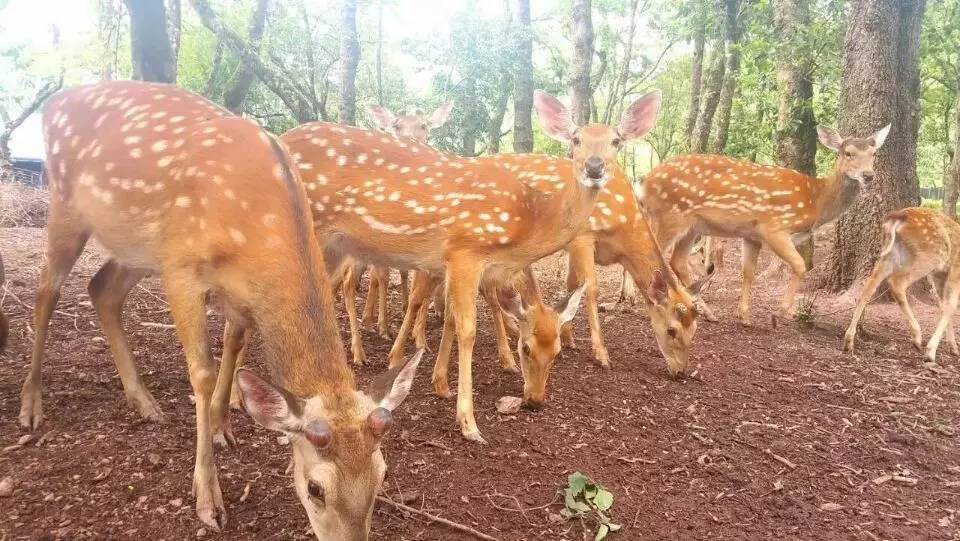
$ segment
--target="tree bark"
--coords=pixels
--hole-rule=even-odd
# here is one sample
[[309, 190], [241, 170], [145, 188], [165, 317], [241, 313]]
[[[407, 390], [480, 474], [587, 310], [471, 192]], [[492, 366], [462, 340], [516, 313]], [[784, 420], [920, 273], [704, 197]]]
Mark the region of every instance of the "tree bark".
[[698, 10], [698, 21], [694, 35], [694, 50], [692, 59], [691, 80], [690, 100], [688, 108], [684, 134], [685, 134], [688, 148], [693, 148], [693, 133], [699, 114], [701, 98], [704, 55], [705, 51], [706, 21], [702, 13]]
[[182, 23], [182, 9], [181, 0], [167, 0], [167, 10], [168, 14], [167, 21], [167, 31], [169, 36], [172, 55], [174, 62], [174, 69], [177, 70], [177, 60], [179, 56], [179, 51], [181, 43]]
[[170, 37], [167, 31], [167, 22], [166, 9], [162, 1], [152, 0], [124, 0], [130, 15], [131, 26], [130, 30], [133, 78], [137, 80], [170, 83], [176, 83], [176, 59], [173, 54]]
[[378, 10], [377, 15], [377, 43], [376, 48], [375, 71], [378, 105], [383, 106], [384, 102], [383, 95], [382, 62], [383, 58], [383, 0], [378, 0], [377, 6]]
[[607, 101], [605, 110], [602, 121], [605, 124], [610, 125], [614, 117], [614, 112], [625, 98], [627, 81], [629, 77], [635, 36], [637, 23], [637, 16], [639, 0], [632, 0], [630, 7], [630, 22], [626, 40], [624, 46], [624, 56], [619, 74], [611, 86]]
[[515, 0], [515, 13], [518, 37], [517, 46], [518, 60], [514, 91], [514, 151], [520, 153], [528, 153], [533, 152], [534, 143], [532, 123], [533, 95], [534, 89], [532, 51], [532, 32], [529, 0]]
[[690, 152], [695, 153], [702, 153], [706, 151], [715, 113], [719, 104], [721, 89], [723, 84], [725, 67], [725, 57], [723, 44], [722, 40], [717, 40], [713, 47], [712, 57], [707, 75], [707, 79], [701, 89], [701, 105], [691, 138]]
[[739, 41], [740, 37], [740, 23], [739, 18], [740, 0], [725, 0], [725, 14], [726, 56], [724, 70], [724, 79], [719, 97], [716, 132], [716, 136], [714, 144], [714, 152], [718, 154], [724, 153], [728, 135], [733, 101], [738, 88], [740, 61], [741, 54]]
[[777, 68], [778, 108], [777, 129], [775, 135], [777, 163], [811, 176], [816, 175], [816, 154], [817, 146], [816, 123], [813, 108], [812, 60], [803, 43], [805, 30], [810, 26], [809, 0], [776, 0], [774, 17], [776, 34], [780, 37], [777, 48], [776, 64]]
[[953, 107], [955, 131], [953, 145], [949, 152], [951, 160], [944, 182], [944, 201], [943, 210], [948, 216], [957, 217], [956, 207], [960, 190], [960, 80], [958, 84], [957, 96]]
[[494, 154], [499, 153], [502, 134], [501, 130], [508, 104], [512, 86], [512, 78], [509, 72], [505, 70], [501, 73], [500, 91], [489, 120], [487, 139], [488, 140], [486, 152], [489, 154]]
[[572, 0], [572, 9], [574, 52], [573, 60], [571, 64], [571, 110], [574, 122], [578, 125], [583, 125], [590, 122], [591, 114], [591, 78], [592, 62], [594, 51], [594, 35], [591, 12], [592, 6], [591, 0]]
[[[242, 62], [240, 68], [231, 86], [224, 94], [224, 106], [236, 114], [241, 114], [246, 97], [251, 87], [255, 77], [253, 70]], [[259, 55], [260, 51], [259, 45], [263, 36], [269, 5], [269, 0], [258, 0], [251, 18], [249, 32], [249, 46], [252, 54]]]
[[190, 0], [192, 5], [206, 27], [217, 36], [222, 43], [248, 67], [253, 70], [259, 80], [283, 102], [298, 123], [306, 123], [317, 120], [316, 113], [311, 104], [297, 88], [297, 84], [263, 63], [257, 54], [215, 14], [208, 0]]
[[356, 20], [357, 0], [343, 0], [342, 5], [340, 37], [340, 45], [341, 63], [340, 67], [339, 120], [340, 124], [356, 125], [356, 77], [360, 56], [360, 45], [357, 33]]
[[831, 262], [830, 286], [836, 290], [845, 289], [871, 269], [882, 243], [881, 225], [886, 213], [892, 210], [919, 204], [919, 186], [916, 168], [916, 155], [919, 124], [919, 38], [925, 0], [852, 0], [845, 38], [839, 106], [839, 132], [843, 135], [867, 136], [889, 122], [893, 125], [884, 146], [877, 154], [874, 170], [876, 175], [862, 195], [838, 221], [834, 250]]

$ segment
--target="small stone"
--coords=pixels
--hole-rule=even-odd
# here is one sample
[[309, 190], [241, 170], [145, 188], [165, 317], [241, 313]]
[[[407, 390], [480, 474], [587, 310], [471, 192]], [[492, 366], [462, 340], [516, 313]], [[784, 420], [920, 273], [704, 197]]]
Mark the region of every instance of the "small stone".
[[0, 482], [0, 497], [10, 497], [13, 493], [14, 483], [12, 477], [4, 477]]
[[523, 400], [519, 397], [509, 396], [501, 396], [496, 403], [496, 409], [501, 414], [514, 414], [518, 412], [521, 406]]
[[199, 528], [196, 534], [197, 539], [198, 538], [202, 538], [207, 536], [207, 531], [206, 529], [201, 527], [202, 528]]
[[825, 511], [836, 511], [841, 510], [845, 507], [839, 504], [831, 502], [827, 502], [820, 505], [820, 510]]
[[181, 498], [177, 498], [169, 501], [169, 505], [176, 507], [181, 507], [183, 504], [183, 499]]
[[153, 465], [157, 465], [161, 462], [161, 458], [160, 455], [151, 452], [147, 454], [147, 458], [149, 462]]
[[25, 434], [19, 438], [17, 443], [22, 446], [27, 444], [31, 442], [33, 439], [34, 435], [32, 434]]

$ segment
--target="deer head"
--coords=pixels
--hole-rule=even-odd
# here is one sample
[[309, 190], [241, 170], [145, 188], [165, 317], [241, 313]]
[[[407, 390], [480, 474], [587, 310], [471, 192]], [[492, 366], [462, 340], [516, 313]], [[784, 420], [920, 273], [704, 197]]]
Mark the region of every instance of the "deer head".
[[561, 340], [560, 335], [562, 326], [574, 318], [586, 287], [585, 283], [552, 307], [540, 302], [527, 306], [520, 296], [516, 294], [506, 299], [501, 293], [499, 300], [505, 314], [516, 323], [519, 333], [517, 353], [520, 361], [524, 385], [523, 397], [525, 406], [532, 409], [539, 409], [545, 401], [548, 376], [556, 358], [561, 350]]
[[446, 123], [453, 107], [453, 102], [446, 102], [440, 106], [428, 116], [424, 115], [422, 111], [417, 110], [412, 113], [403, 113], [398, 115], [379, 105], [370, 106], [368, 110], [379, 128], [398, 137], [408, 137], [421, 142], [426, 142], [430, 132]]
[[543, 130], [555, 139], [569, 145], [569, 156], [574, 163], [574, 171], [578, 181], [586, 187], [600, 189], [613, 177], [611, 171], [617, 166], [616, 161], [617, 154], [626, 142], [643, 136], [652, 129], [656, 121], [661, 102], [661, 94], [659, 90], [651, 91], [634, 101], [626, 110], [617, 128], [601, 124], [591, 124], [581, 127], [576, 126], [568, 109], [556, 98], [545, 92], [537, 90], [534, 95], [534, 102]]
[[868, 138], [842, 137], [833, 129], [817, 125], [818, 138], [823, 145], [838, 153], [835, 170], [846, 178], [856, 180], [862, 188], [875, 177], [874, 168], [875, 152], [882, 147], [892, 125], [888, 124]]
[[658, 347], [667, 362], [667, 369], [671, 376], [678, 377], [685, 375], [689, 365], [689, 353], [692, 341], [697, 329], [697, 297], [713, 276], [715, 267], [711, 265], [705, 276], [693, 284], [688, 290], [676, 283], [671, 277], [670, 282], [659, 269], [653, 271], [652, 278], [645, 293], [648, 303], [647, 310]]
[[294, 486], [317, 538], [323, 540], [366, 540], [376, 497], [386, 473], [386, 466], [379, 443], [392, 424], [392, 412], [409, 394], [415, 372], [423, 354], [422, 348], [405, 363], [390, 369], [373, 382], [367, 391], [355, 391], [349, 396], [330, 396], [318, 395], [304, 399], [270, 383], [251, 371], [243, 369], [238, 372], [237, 380], [246, 410], [256, 422], [266, 428], [284, 433], [289, 437], [293, 455]]

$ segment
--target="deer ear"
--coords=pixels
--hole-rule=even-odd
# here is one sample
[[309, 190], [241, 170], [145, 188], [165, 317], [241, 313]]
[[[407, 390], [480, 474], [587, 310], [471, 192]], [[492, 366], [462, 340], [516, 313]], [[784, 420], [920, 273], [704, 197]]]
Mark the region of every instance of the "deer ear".
[[712, 280], [716, 273], [716, 265], [711, 262], [707, 269], [705, 275], [690, 285], [690, 293], [695, 296], [699, 296], [706, 288]]
[[883, 145], [889, 133], [892, 124], [888, 124], [873, 134], [872, 138], [874, 141], [874, 149], [880, 149]]
[[543, 131], [551, 137], [562, 142], [567, 142], [572, 139], [575, 128], [570, 112], [558, 99], [548, 93], [538, 89], [534, 93], [534, 103]]
[[439, 106], [436, 110], [432, 112], [428, 119], [431, 128], [438, 128], [445, 124], [449, 118], [454, 103], [450, 101]]
[[659, 269], [654, 271], [652, 279], [648, 288], [648, 294], [650, 299], [656, 304], [660, 304], [666, 301], [668, 293], [668, 286], [661, 271]]
[[271, 430], [288, 432], [301, 430], [303, 403], [289, 393], [265, 380], [251, 370], [241, 369], [237, 372], [237, 383], [241, 393], [244, 407], [250, 416], [260, 425]]
[[515, 320], [517, 324], [523, 319], [526, 312], [526, 308], [523, 304], [522, 299], [515, 289], [509, 288], [497, 288], [497, 296], [498, 302], [505, 315]]
[[399, 406], [408, 395], [412, 387], [417, 368], [424, 354], [425, 348], [421, 348], [403, 364], [395, 366], [383, 373], [372, 382], [366, 393], [381, 408], [392, 411]]
[[368, 107], [368, 112], [373, 118], [378, 127], [385, 130], [391, 129], [397, 117], [390, 110], [378, 105], [373, 105]]
[[558, 313], [560, 324], [562, 325], [572, 320], [576, 314], [587, 286], [586, 281], [574, 290], [561, 302], [555, 308]]
[[819, 141], [826, 147], [835, 151], [839, 151], [842, 145], [843, 139], [836, 131], [831, 128], [817, 125], [817, 130]]
[[619, 128], [619, 132], [625, 141], [638, 138], [648, 133], [655, 125], [662, 102], [662, 94], [660, 90], [653, 90], [640, 97], [631, 104], [624, 113]]

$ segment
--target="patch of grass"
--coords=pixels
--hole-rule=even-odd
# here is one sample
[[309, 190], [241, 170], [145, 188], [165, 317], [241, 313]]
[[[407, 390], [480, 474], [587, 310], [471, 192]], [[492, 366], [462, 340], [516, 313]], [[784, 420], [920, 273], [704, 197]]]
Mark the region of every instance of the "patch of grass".
[[801, 326], [810, 327], [815, 323], [818, 313], [816, 306], [816, 302], [817, 294], [808, 296], [804, 296], [799, 299], [797, 303], [794, 318]]

